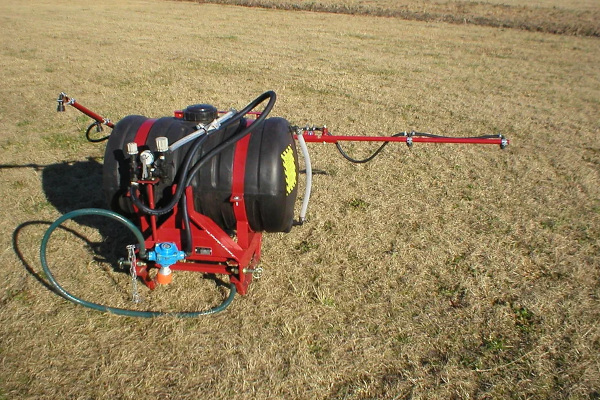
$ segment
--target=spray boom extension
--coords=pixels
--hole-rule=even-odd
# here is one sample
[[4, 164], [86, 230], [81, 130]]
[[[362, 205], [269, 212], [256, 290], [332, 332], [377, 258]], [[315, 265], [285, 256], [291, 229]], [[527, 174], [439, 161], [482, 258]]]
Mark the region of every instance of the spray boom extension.
[[314, 142], [338, 144], [344, 141], [367, 142], [381, 142], [385, 143], [394, 142], [404, 142], [410, 147], [415, 143], [444, 143], [467, 144], [493, 144], [498, 145], [503, 149], [509, 144], [509, 140], [502, 135], [489, 135], [474, 137], [453, 137], [441, 136], [428, 133], [417, 132], [413, 131], [409, 132], [403, 132], [390, 136], [353, 136], [331, 135], [327, 127], [308, 127], [296, 129], [297, 135], [301, 134], [306, 142]]
[[113, 129], [114, 124], [108, 119], [90, 110], [79, 103], [73, 98], [69, 98], [65, 92], [61, 92], [57, 99], [57, 111], [61, 112], [65, 111], [65, 104], [71, 106], [75, 108], [84, 114], [95, 120], [97, 124], [103, 124]]

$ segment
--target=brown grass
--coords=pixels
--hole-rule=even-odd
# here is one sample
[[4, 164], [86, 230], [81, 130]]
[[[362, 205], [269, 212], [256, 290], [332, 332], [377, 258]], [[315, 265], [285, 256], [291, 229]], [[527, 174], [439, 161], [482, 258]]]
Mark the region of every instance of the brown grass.
[[439, 0], [435, 1], [419, 0], [327, 0], [314, 1], [298, 0], [190, 0], [196, 2], [270, 8], [288, 10], [297, 10], [399, 18], [407, 20], [445, 22], [527, 30], [559, 34], [591, 36], [600, 36], [600, 3], [591, 1], [546, 0], [532, 1], [501, 0], [473, 1], [455, 0], [449, 1]]
[[[597, 399], [600, 395], [600, 149], [597, 138], [600, 133], [600, 42], [594, 38], [362, 16], [283, 11], [165, 1], [95, 2], [5, 0], [0, 3], [1, 34], [0, 191], [4, 204], [0, 226], [0, 267], [4, 277], [0, 289], [0, 399], [205, 399], [209, 398], [258, 399]], [[329, 174], [317, 176], [309, 223], [286, 234], [266, 234], [263, 249], [264, 276], [223, 314], [191, 320], [165, 318], [139, 320], [98, 313], [67, 302], [44, 287], [38, 254], [40, 240], [49, 223], [71, 209], [102, 204], [98, 186], [103, 146], [86, 143], [81, 131], [88, 124], [74, 109], [56, 115], [54, 99], [62, 89], [87, 106], [117, 120], [130, 113], [161, 117], [194, 102], [210, 102], [222, 108], [240, 106], [268, 88], [280, 95], [274, 113], [298, 124], [324, 123], [340, 134], [387, 134], [413, 129], [457, 136], [504, 132], [513, 142], [504, 152], [495, 147], [446, 145], [390, 146], [370, 164], [357, 167], [342, 160], [333, 146], [311, 146], [315, 166]], [[49, 255], [53, 270], [68, 289], [87, 298], [115, 305], [130, 305], [128, 277], [115, 272], [109, 262], [121, 252], [112, 226], [71, 222], [52, 239]], [[197, 309], [216, 303], [221, 295], [212, 282], [181, 272], [171, 286], [152, 292], [143, 289], [144, 307], [173, 310]], [[352, 154], [366, 154], [371, 146], [355, 146]]]

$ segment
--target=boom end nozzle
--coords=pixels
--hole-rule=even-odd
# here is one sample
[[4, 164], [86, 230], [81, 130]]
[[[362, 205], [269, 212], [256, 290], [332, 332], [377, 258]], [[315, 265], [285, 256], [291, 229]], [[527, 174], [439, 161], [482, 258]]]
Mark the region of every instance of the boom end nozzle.
[[65, 111], [65, 107], [64, 102], [65, 95], [64, 93], [60, 93], [57, 99], [57, 112], [63, 112]]

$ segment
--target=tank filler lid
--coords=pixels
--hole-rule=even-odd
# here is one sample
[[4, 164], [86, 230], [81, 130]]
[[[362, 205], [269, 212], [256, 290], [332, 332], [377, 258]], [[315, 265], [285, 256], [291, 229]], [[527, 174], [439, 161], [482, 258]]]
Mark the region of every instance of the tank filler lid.
[[208, 124], [218, 117], [218, 112], [217, 108], [211, 105], [207, 104], [197, 104], [188, 106], [183, 112], [183, 119], [186, 121], [191, 121], [200, 123], [204, 124]]

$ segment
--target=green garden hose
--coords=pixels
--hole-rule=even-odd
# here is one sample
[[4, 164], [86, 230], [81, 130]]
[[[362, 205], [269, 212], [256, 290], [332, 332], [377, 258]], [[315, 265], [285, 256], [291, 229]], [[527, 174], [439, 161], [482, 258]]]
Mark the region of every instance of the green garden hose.
[[46, 255], [47, 245], [51, 235], [55, 229], [61, 225], [64, 221], [78, 217], [91, 215], [108, 217], [123, 224], [135, 235], [139, 245], [139, 256], [144, 258], [146, 254], [146, 250], [143, 236], [140, 230], [129, 220], [117, 213], [108, 210], [93, 208], [86, 208], [69, 212], [58, 219], [48, 228], [42, 240], [40, 250], [40, 258], [43, 269], [48, 279], [58, 294], [70, 301], [95, 310], [133, 317], [142, 317], [146, 318], [162, 316], [171, 316], [185, 318], [214, 314], [222, 311], [230, 305], [234, 298], [236, 293], [236, 286], [231, 282], [229, 296], [219, 305], [206, 311], [180, 312], [140, 311], [129, 309], [111, 307], [83, 300], [73, 295], [60, 286], [52, 274], [48, 266]]

